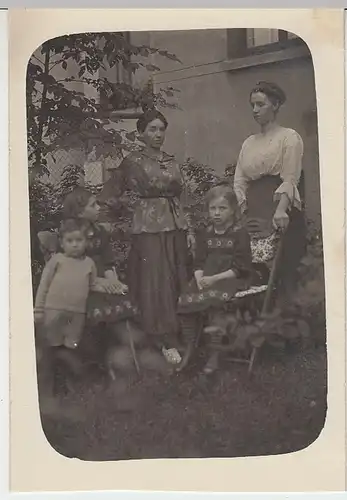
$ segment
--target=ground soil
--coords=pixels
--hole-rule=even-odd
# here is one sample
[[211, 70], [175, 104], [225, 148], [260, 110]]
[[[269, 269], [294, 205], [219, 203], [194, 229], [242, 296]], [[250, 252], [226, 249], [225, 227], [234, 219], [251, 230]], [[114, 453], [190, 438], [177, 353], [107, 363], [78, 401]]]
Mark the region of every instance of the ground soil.
[[190, 369], [180, 374], [166, 375], [144, 370], [139, 378], [136, 373], [118, 374], [116, 380], [112, 382], [97, 372], [65, 396], [62, 405], [70, 411], [69, 415], [46, 417], [42, 423], [48, 440], [57, 451], [65, 456], [95, 461], [148, 458], [213, 457], [236, 457], [281, 454], [300, 450], [308, 446], [317, 439], [324, 425], [326, 410], [326, 346], [312, 347], [281, 354], [265, 351], [255, 365], [252, 378], [247, 377], [246, 365], [224, 362], [220, 371], [209, 377], [202, 375], [201, 370], [203, 353], [195, 360]]

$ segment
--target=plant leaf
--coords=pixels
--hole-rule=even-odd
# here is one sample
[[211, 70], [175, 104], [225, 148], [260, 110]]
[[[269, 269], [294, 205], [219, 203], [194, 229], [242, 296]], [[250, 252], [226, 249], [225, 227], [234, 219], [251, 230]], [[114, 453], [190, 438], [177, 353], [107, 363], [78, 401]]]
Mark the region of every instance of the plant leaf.
[[160, 71], [160, 68], [159, 67], [152, 64], [149, 64], [145, 66], [147, 70], [147, 71], [152, 72], [156, 71]]
[[136, 133], [134, 130], [133, 132], [127, 133], [126, 132], [125, 136], [129, 141], [134, 142], [136, 138]]

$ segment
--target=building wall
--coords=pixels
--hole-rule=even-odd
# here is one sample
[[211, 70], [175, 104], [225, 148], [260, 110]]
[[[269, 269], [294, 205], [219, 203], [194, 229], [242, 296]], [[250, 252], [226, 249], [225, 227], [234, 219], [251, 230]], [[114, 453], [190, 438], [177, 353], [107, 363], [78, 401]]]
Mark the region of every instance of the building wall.
[[236, 163], [240, 147], [247, 136], [257, 131], [257, 125], [253, 120], [249, 104], [249, 93], [254, 84], [261, 79], [277, 82], [287, 94], [287, 102], [280, 111], [279, 120], [281, 124], [296, 129], [301, 135], [305, 145], [304, 168], [305, 176], [306, 210], [308, 218], [320, 223], [319, 169], [315, 111], [316, 105], [314, 75], [313, 65], [310, 58], [297, 59], [227, 71], [222, 63], [227, 57], [226, 30], [201, 30], [188, 32], [158, 32], [148, 34], [136, 33], [132, 34], [134, 43], [149, 43], [153, 46], [165, 49], [173, 53], [181, 60], [182, 64], [156, 56], [151, 61], [160, 67], [161, 71], [155, 78], [156, 88], [171, 85], [179, 90], [176, 100], [181, 109], [167, 109], [163, 110], [169, 121], [169, 126], [165, 147], [168, 152], [175, 153], [180, 161], [184, 161], [187, 157], [192, 157], [201, 162], [212, 166], [222, 173], [226, 165]]

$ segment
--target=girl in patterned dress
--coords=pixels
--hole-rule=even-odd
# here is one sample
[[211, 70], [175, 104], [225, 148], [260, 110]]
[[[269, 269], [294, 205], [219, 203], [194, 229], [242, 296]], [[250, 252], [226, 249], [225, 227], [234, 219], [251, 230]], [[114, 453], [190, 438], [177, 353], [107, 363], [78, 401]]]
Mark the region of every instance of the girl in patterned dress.
[[143, 332], [135, 324], [138, 313], [136, 307], [130, 298], [127, 285], [120, 281], [117, 274], [115, 260], [111, 246], [109, 234], [97, 221], [100, 208], [96, 197], [89, 191], [81, 187], [77, 187], [64, 199], [63, 210], [64, 218], [79, 217], [87, 221], [89, 225], [87, 232], [88, 241], [87, 246], [87, 255], [92, 258], [96, 266], [98, 279], [105, 292], [91, 292], [88, 299], [87, 310], [87, 317], [89, 325], [94, 326], [105, 324], [115, 331], [118, 339], [122, 339], [128, 342], [127, 335], [131, 329], [132, 338], [135, 343], [141, 343], [144, 338]]
[[[185, 293], [180, 296], [179, 301], [178, 311], [181, 316], [182, 332], [187, 347], [182, 362], [178, 368], [180, 370], [186, 366], [191, 355], [201, 313], [207, 313], [209, 325], [216, 325], [219, 317], [234, 298], [236, 292], [248, 288], [252, 277], [252, 260], [250, 238], [247, 232], [241, 225], [237, 200], [234, 191], [226, 183], [214, 187], [208, 192], [206, 201], [210, 220], [210, 224], [197, 235], [197, 241], [194, 268], [194, 278], [190, 283]], [[212, 349], [204, 371], [206, 373], [211, 373], [217, 369], [219, 359], [217, 350]], [[211, 341], [212, 345], [220, 342], [220, 333], [212, 335]]]

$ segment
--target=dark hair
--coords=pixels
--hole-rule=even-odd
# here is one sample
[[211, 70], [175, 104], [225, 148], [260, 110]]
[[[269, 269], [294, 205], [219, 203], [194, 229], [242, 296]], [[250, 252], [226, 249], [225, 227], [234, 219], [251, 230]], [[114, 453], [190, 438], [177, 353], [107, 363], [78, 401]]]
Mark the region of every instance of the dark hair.
[[65, 219], [78, 218], [82, 213], [85, 207], [86, 207], [93, 195], [90, 191], [82, 187], [77, 187], [66, 196], [63, 202], [63, 218]]
[[147, 111], [141, 116], [137, 122], [137, 129], [139, 133], [143, 133], [148, 125], [150, 123], [156, 119], [158, 119], [164, 124], [165, 128], [165, 130], [168, 126], [168, 122], [165, 117], [162, 113], [155, 109], [152, 109]]
[[234, 210], [234, 226], [241, 226], [241, 214], [237, 198], [234, 190], [227, 181], [222, 181], [210, 188], [205, 197], [206, 205], [208, 208], [212, 201], [218, 198], [224, 198], [232, 209]]
[[250, 97], [255, 93], [259, 92], [265, 94], [271, 102], [275, 105], [281, 106], [285, 103], [286, 99], [286, 95], [284, 91], [276, 84], [272, 82], [260, 81], [255, 86], [250, 93]]
[[77, 231], [81, 231], [86, 237], [86, 233], [88, 228], [88, 223], [84, 220], [81, 218], [70, 218], [62, 221], [60, 227], [59, 232], [59, 236], [62, 237], [66, 234], [72, 232]]

